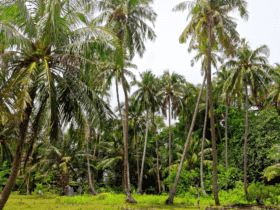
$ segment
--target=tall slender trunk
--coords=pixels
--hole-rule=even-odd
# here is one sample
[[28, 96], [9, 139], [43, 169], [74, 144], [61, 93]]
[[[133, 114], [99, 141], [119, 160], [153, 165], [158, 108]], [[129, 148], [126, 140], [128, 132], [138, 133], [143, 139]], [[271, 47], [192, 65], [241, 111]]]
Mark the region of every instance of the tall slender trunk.
[[220, 205], [218, 194], [217, 177], [217, 153], [216, 149], [215, 130], [214, 113], [213, 98], [212, 94], [211, 75], [211, 55], [213, 35], [212, 34], [212, 20], [210, 20], [208, 25], [207, 28], [208, 44], [207, 49], [207, 83], [209, 94], [210, 117], [211, 125], [211, 135], [212, 145], [213, 165], [213, 186], [215, 203], [217, 206]]
[[27, 182], [26, 180], [27, 184], [27, 195], [31, 195], [30, 188], [30, 184], [31, 174], [31, 170], [30, 166], [31, 168], [31, 163], [30, 160], [28, 166], [29, 164], [29, 166], [27, 174]]
[[27, 180], [27, 195], [31, 195], [30, 188], [30, 183], [31, 175], [30, 168], [31, 166], [29, 161], [29, 169], [28, 173], [27, 177], [28, 175]]
[[220, 140], [222, 140], [222, 139], [219, 127], [219, 122], [218, 121], [217, 116], [215, 116], [216, 124], [217, 124], [217, 128]]
[[208, 99], [209, 95], [208, 92], [208, 88], [206, 87], [207, 88], [206, 93], [206, 100], [205, 115], [203, 131], [202, 145], [201, 150], [201, 155], [200, 172], [200, 178], [202, 191], [204, 195], [208, 195], [207, 194], [204, 187], [203, 174], [203, 169], [204, 153], [205, 136], [206, 132], [207, 119], [208, 111]]
[[[95, 159], [97, 147], [97, 144], [95, 143], [93, 157], [93, 161]], [[94, 173], [92, 173], [92, 182], [94, 186]]]
[[229, 101], [227, 96], [226, 101], [226, 108], [225, 123], [225, 151], [226, 165], [226, 169], [228, 173], [228, 128], [227, 124], [228, 116], [228, 108], [229, 104], [228, 101]]
[[[125, 128], [123, 118], [120, 104], [119, 95], [118, 87], [117, 78], [116, 79], [116, 85], [117, 99], [119, 112], [121, 117], [121, 121], [123, 129], [123, 133], [125, 133]], [[130, 181], [129, 174], [129, 163], [126, 164], [128, 164], [127, 168], [128, 166], [127, 180], [128, 178], [128, 188], [131, 193]], [[123, 137], [124, 139], [124, 134]]]
[[[202, 87], [200, 91], [200, 92], [198, 97], [196, 106], [192, 121], [191, 125], [186, 142], [184, 148], [182, 156], [179, 167], [174, 183], [169, 196], [165, 202], [165, 204], [172, 204], [176, 191], [177, 186], [179, 181], [181, 170], [182, 172], [183, 165], [185, 158], [189, 143], [192, 133], [194, 127], [199, 105], [203, 89]], [[205, 75], [202, 86], [203, 87], [204, 87], [206, 79], [206, 75]]]
[[89, 134], [87, 140], [86, 146], [87, 152], [87, 160], [88, 176], [89, 184], [92, 192], [94, 195], [98, 195], [98, 194], [93, 185], [91, 177], [90, 163], [89, 158], [89, 142], [91, 138], [92, 129], [90, 127], [89, 129]]
[[28, 177], [26, 183], [27, 183], [26, 188], [27, 188], [27, 192], [26, 195], [30, 195], [30, 177]]
[[1, 194], [0, 203], [0, 210], [2, 210], [4, 207], [15, 184], [15, 182], [17, 178], [19, 168], [22, 156], [24, 144], [26, 137], [29, 122], [32, 111], [32, 109], [33, 101], [35, 97], [35, 93], [31, 93], [33, 94], [30, 94], [32, 102], [31, 101], [32, 104], [27, 103], [27, 106], [24, 111], [22, 121], [18, 121], [19, 133], [17, 144], [17, 146], [15, 152], [13, 163], [9, 177], [7, 182]]
[[20, 186], [17, 190], [17, 191], [21, 191], [20, 190], [26, 181], [27, 180], [27, 176], [26, 174]]
[[[171, 105], [170, 96], [169, 98], [169, 175], [171, 170], [170, 167], [171, 169]], [[171, 189], [171, 187], [169, 187], [169, 192]]]
[[148, 129], [148, 122], [149, 112], [149, 108], [147, 105], [146, 114], [146, 128], [145, 137], [144, 148], [142, 160], [141, 170], [140, 177], [140, 182], [139, 184], [137, 193], [140, 195], [142, 195], [142, 187], [143, 177], [144, 165], [146, 150], [147, 145]]
[[127, 175], [128, 185], [128, 189], [130, 192], [131, 193], [130, 179], [129, 170], [129, 159], [127, 162], [127, 169], [128, 167], [127, 171]]
[[159, 170], [159, 164], [158, 149], [158, 143], [157, 136], [157, 132], [156, 131], [154, 132], [155, 136], [156, 146], [157, 160], [157, 177], [158, 181], [159, 193], [161, 193], [160, 177]]
[[[128, 97], [126, 88], [125, 84], [124, 71], [122, 68], [121, 72], [122, 84], [125, 97], [125, 123], [124, 142], [124, 170], [125, 178], [127, 179], [127, 173], [128, 167], [127, 169], [128, 155], [128, 108], [129, 110], [128, 103]], [[125, 184], [126, 198], [127, 198], [126, 202], [131, 203], [137, 203], [131, 195], [129, 190], [128, 188], [128, 184], [127, 180], [126, 181], [125, 179]]]
[[116, 91], [117, 95], [118, 109], [120, 114], [122, 126], [124, 127], [123, 118], [120, 104], [119, 95], [118, 87], [117, 78], [115, 84], [116, 82]]
[[169, 99], [169, 167], [171, 167], [171, 107], [170, 96]]
[[185, 133], [187, 133], [188, 121], [188, 115], [186, 113], [186, 118], [185, 129]]
[[135, 136], [136, 140], [136, 152], [137, 166], [137, 171], [138, 183], [138, 187], [140, 184], [140, 178], [139, 167], [139, 163], [138, 148], [138, 142], [136, 137]]
[[249, 201], [249, 196], [247, 188], [247, 144], [248, 128], [248, 95], [247, 82], [248, 81], [244, 80], [245, 89], [246, 97], [246, 118], [245, 122], [246, 126], [245, 129], [245, 133], [244, 150], [244, 188], [247, 201], [248, 199]]

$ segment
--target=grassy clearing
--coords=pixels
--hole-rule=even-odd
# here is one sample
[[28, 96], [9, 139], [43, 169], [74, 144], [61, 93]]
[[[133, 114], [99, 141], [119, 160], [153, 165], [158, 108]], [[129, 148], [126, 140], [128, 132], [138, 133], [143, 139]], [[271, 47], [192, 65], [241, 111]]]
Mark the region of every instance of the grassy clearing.
[[[167, 210], [192, 209], [197, 209], [197, 206], [188, 202], [185, 198], [175, 198], [174, 200], [175, 204], [171, 205], [165, 205], [163, 204], [165, 200], [169, 196], [146, 195], [142, 196], [134, 195], [133, 196], [138, 203], [136, 204], [125, 204], [125, 195], [121, 194], [104, 193], [97, 196], [85, 196], [63, 197], [53, 195], [45, 196], [33, 196], [15, 195], [11, 195], [4, 209], [5, 210], [52, 210], [56, 209], [63, 210], [101, 210], [114, 210], [137, 209], [154, 210], [163, 209]], [[207, 204], [200, 205], [201, 209], [206, 208]]]
[[[175, 197], [173, 205], [165, 205], [164, 202], [168, 197], [168, 195], [146, 195], [140, 196], [136, 194], [132, 194], [137, 203], [138, 204], [129, 204], [125, 203], [125, 194], [107, 193], [103, 193], [98, 196], [86, 195], [81, 196], [67, 197], [48, 194], [43, 196], [35, 195], [30, 196], [20, 195], [11, 195], [4, 210], [52, 210], [56, 209], [65, 210], [110, 210], [130, 210], [134, 209], [141, 210], [156, 210], [163, 209], [167, 210], [192, 209], [198, 209], [196, 205], [197, 201], [197, 196], [188, 192], [183, 197]], [[244, 193], [236, 190], [234, 191], [231, 190], [228, 192], [223, 191], [219, 192], [220, 202], [223, 205], [227, 205], [227, 202], [232, 203], [248, 203], [245, 199]], [[201, 195], [200, 204], [200, 209], [204, 209], [208, 206], [213, 206], [214, 202], [213, 195], [206, 195], [208, 196]], [[269, 204], [266, 201], [265, 204]]]

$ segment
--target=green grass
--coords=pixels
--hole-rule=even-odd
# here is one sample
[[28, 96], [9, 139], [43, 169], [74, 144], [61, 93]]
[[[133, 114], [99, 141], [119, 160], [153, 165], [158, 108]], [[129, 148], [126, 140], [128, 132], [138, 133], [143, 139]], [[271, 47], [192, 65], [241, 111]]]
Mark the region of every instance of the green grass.
[[[76, 196], [72, 197], [48, 196], [37, 196], [11, 195], [4, 209], [5, 210], [52, 210], [56, 209], [63, 210], [113, 210], [138, 209], [153, 210], [163, 209], [167, 210], [192, 209], [197, 209], [197, 206], [188, 202], [185, 198], [181, 198], [175, 197], [173, 205], [165, 205], [164, 202], [168, 196], [146, 195], [141, 196], [137, 195], [132, 195], [138, 203], [136, 204], [129, 204], [125, 203], [125, 194], [120, 194], [104, 193], [97, 196]], [[207, 204], [200, 205], [201, 209], [206, 208]]]
[[[146, 195], [140, 196], [136, 194], [132, 195], [137, 202], [137, 204], [129, 204], [125, 203], [126, 196], [123, 194], [107, 193], [103, 193], [97, 196], [87, 195], [70, 197], [47, 194], [43, 196], [36, 195], [28, 196], [12, 194], [9, 199], [4, 209], [5, 210], [53, 210], [57, 209], [62, 210], [130, 210], [134, 209], [141, 210], [158, 210], [163, 209], [167, 210], [192, 209], [198, 209], [196, 205], [197, 201], [197, 196], [188, 192], [182, 197], [174, 197], [174, 204], [170, 205], [165, 205], [164, 202], [168, 197], [168, 195]], [[227, 205], [227, 202], [232, 203], [240, 202], [243, 203], [247, 203], [242, 192], [235, 190], [234, 191], [230, 190], [229, 192], [221, 191], [219, 194], [221, 205]], [[214, 202], [213, 195], [209, 195], [207, 196], [201, 195], [200, 202], [200, 209], [204, 209], [208, 206], [213, 206]]]

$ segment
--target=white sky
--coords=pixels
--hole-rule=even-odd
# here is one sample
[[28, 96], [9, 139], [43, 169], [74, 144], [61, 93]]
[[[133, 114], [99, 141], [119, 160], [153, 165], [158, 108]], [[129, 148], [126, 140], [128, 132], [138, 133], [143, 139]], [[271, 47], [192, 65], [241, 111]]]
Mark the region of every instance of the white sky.
[[[195, 84], [202, 83], [203, 79], [200, 72], [200, 64], [198, 63], [193, 67], [190, 66], [190, 60], [194, 57], [195, 53], [191, 54], [187, 53], [188, 45], [186, 44], [179, 44], [179, 37], [187, 24], [186, 18], [189, 11], [179, 12], [172, 12], [172, 8], [184, 0], [155, 0], [153, 5], [151, 5], [158, 15], [154, 30], [157, 36], [157, 38], [155, 42], [146, 41], [146, 52], [141, 60], [137, 55], [132, 62], [137, 65], [138, 69], [134, 74], [138, 76], [140, 72], [150, 69], [154, 72], [155, 75], [161, 75], [165, 69], [176, 72], [184, 76], [188, 82]], [[238, 24], [237, 29], [241, 38], [245, 38], [250, 44], [253, 50], [254, 49], [266, 43], [270, 49], [270, 55], [269, 59], [270, 65], [280, 61], [279, 57], [280, 53], [280, 0], [247, 0], [248, 4], [249, 20], [247, 21], [238, 18], [237, 22]], [[112, 88], [110, 104], [114, 110], [117, 105], [115, 88]], [[124, 96], [121, 86], [120, 89], [120, 100], [124, 102]], [[238, 12], [233, 15], [238, 17]], [[133, 93], [134, 89], [130, 92]]]

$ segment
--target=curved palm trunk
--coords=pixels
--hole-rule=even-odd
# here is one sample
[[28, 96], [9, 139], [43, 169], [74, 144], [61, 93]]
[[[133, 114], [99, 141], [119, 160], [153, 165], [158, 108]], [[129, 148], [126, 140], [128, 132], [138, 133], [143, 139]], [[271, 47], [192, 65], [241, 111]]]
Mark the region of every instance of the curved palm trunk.
[[210, 21], [207, 27], [208, 44], [207, 49], [207, 82], [209, 97], [210, 114], [211, 126], [211, 135], [212, 145], [213, 165], [213, 186], [215, 203], [217, 206], [220, 205], [218, 194], [217, 177], [217, 153], [216, 149], [215, 130], [215, 124], [214, 119], [215, 121], [214, 113], [213, 98], [212, 94], [211, 75], [211, 60], [212, 40], [212, 26], [211, 28], [212, 23], [211, 22], [213, 21]]
[[140, 177], [140, 182], [139, 184], [137, 193], [140, 195], [142, 195], [142, 187], [143, 177], [144, 165], [146, 150], [147, 145], [148, 129], [148, 119], [149, 109], [147, 105], [146, 116], [146, 128], [145, 137], [144, 148], [142, 160], [141, 170]]
[[20, 186], [17, 190], [17, 191], [21, 191], [20, 190], [26, 181], [27, 179], [27, 175], [26, 175], [23, 180]]
[[208, 195], [207, 194], [204, 187], [203, 174], [203, 168], [204, 152], [205, 137], [206, 129], [207, 120], [208, 108], [208, 89], [206, 92], [206, 102], [205, 115], [203, 131], [202, 145], [201, 150], [201, 156], [200, 171], [200, 175], [201, 187], [204, 195]]
[[125, 124], [124, 141], [124, 175], [126, 179], [125, 181], [125, 185], [126, 197], [127, 198], [126, 202], [131, 203], [137, 203], [131, 195], [130, 192], [128, 188], [127, 176], [128, 164], [127, 165], [128, 159], [128, 107], [128, 99], [127, 90], [126, 90], [124, 74], [123, 69], [121, 71], [122, 84], [125, 97], [125, 121], [124, 126]]
[[[2, 210], [4, 207], [15, 184], [15, 182], [17, 178], [19, 168], [22, 156], [24, 144], [26, 137], [29, 122], [32, 111], [32, 107], [33, 103], [31, 104], [27, 104], [27, 106], [24, 111], [23, 118], [22, 122], [18, 122], [19, 131], [19, 135], [17, 145], [15, 152], [13, 163], [9, 177], [9, 178], [1, 194], [0, 203], [0, 210]], [[33, 92], [33, 98], [31, 95], [31, 100], [33, 101], [35, 92], [34, 94]]]
[[[169, 196], [165, 202], [165, 204], [172, 204], [176, 191], [177, 186], [179, 181], [181, 170], [182, 172], [183, 165], [185, 158], [189, 143], [192, 133], [194, 127], [199, 105], [203, 89], [202, 87], [200, 91], [200, 92], [198, 97], [196, 106], [192, 121], [191, 125], [186, 142], [184, 148], [182, 156], [179, 167], [175, 180], [175, 181], [171, 190]], [[204, 87], [206, 79], [206, 75], [205, 75], [202, 86], [203, 87]]]
[[226, 165], [226, 169], [228, 173], [228, 128], [227, 124], [228, 116], [228, 108], [229, 104], [228, 101], [229, 101], [227, 96], [226, 103], [226, 108], [225, 123], [225, 151]]
[[89, 147], [88, 147], [90, 139], [91, 139], [91, 133], [92, 131], [90, 127], [89, 131], [89, 135], [87, 139], [86, 147], [87, 151], [87, 160], [88, 176], [89, 184], [92, 192], [94, 195], [98, 195], [98, 194], [93, 185], [91, 177], [90, 163], [89, 158]]
[[[125, 133], [125, 127], [124, 125], [122, 113], [119, 99], [119, 94], [117, 80], [116, 78], [116, 85], [117, 99], [119, 112], [121, 117], [121, 121], [123, 129], [123, 133]], [[129, 163], [127, 162], [128, 171], [127, 175], [128, 183], [128, 188], [131, 193], [130, 181], [129, 174]]]
[[249, 201], [249, 196], [247, 188], [247, 144], [248, 128], [248, 95], [247, 82], [248, 81], [244, 80], [245, 87], [246, 99], [246, 117], [245, 124], [246, 122], [245, 133], [244, 150], [244, 188], [247, 201], [248, 199]]
[[158, 181], [159, 193], [161, 193], [160, 179], [159, 168], [159, 164], [158, 149], [158, 144], [157, 137], [157, 133], [155, 130], [154, 134], [155, 133], [156, 148], [157, 158], [157, 177]]

